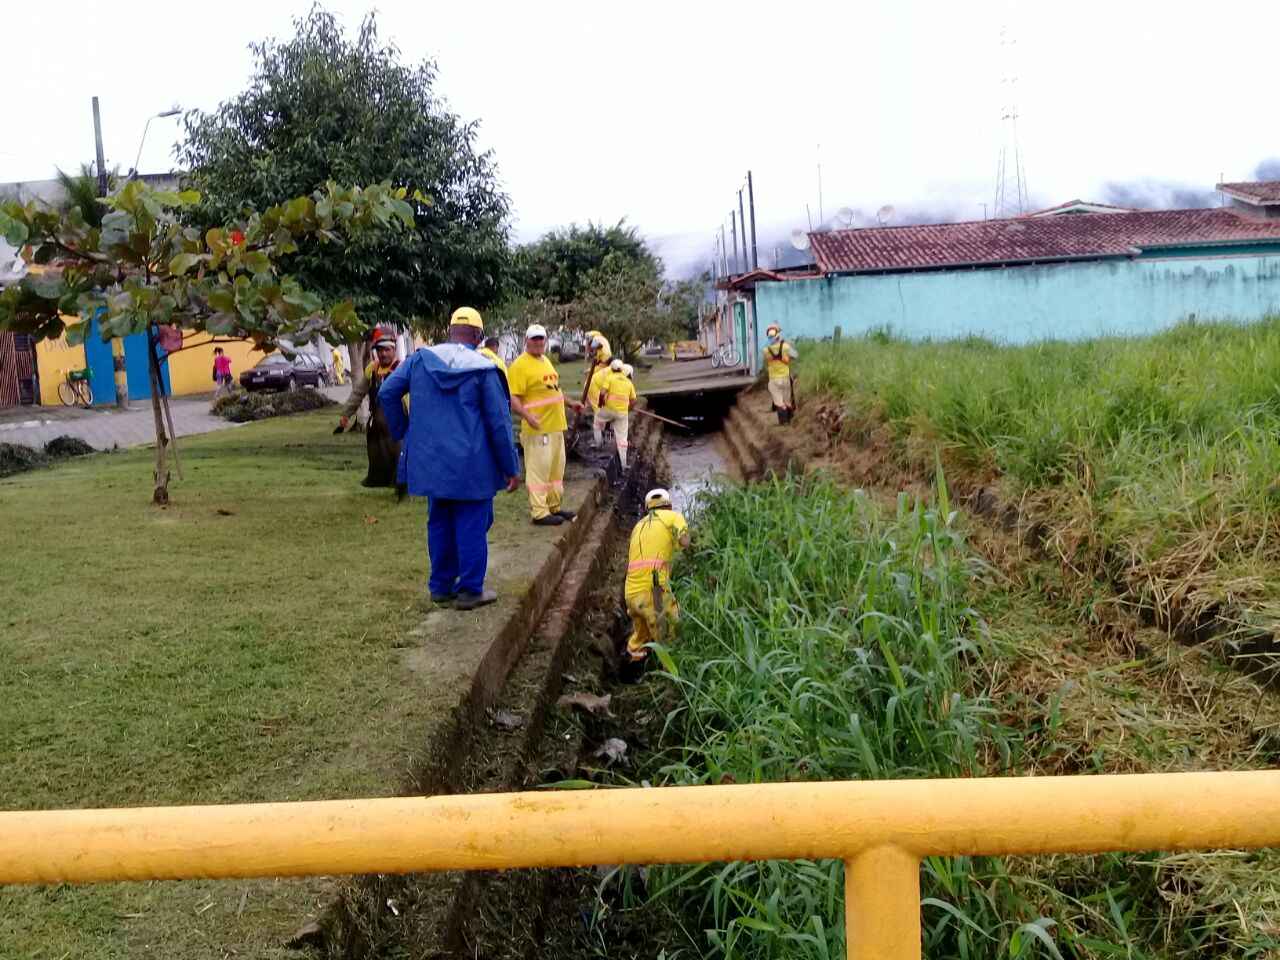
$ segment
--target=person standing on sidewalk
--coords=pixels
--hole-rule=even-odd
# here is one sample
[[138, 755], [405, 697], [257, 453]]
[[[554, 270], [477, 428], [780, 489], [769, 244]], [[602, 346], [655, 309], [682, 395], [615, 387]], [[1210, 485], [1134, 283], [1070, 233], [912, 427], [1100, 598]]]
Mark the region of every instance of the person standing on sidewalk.
[[213, 379], [216, 385], [213, 397], [214, 402], [233, 391], [233, 383], [232, 366], [230, 358], [226, 355], [221, 347], [215, 347], [213, 358]]
[[[522, 419], [521, 437], [526, 473], [525, 478], [533, 524], [541, 526], [555, 526], [573, 518], [575, 513], [561, 508], [566, 457], [565, 432], [568, 427], [565, 408], [566, 400], [559, 386], [559, 375], [546, 355], [547, 332], [541, 324], [533, 324], [526, 329], [526, 350], [508, 367], [508, 380], [511, 396], [511, 410]], [[569, 405], [580, 411], [582, 403], [570, 400]]]
[[[484, 587], [488, 557], [487, 534], [493, 522], [493, 499], [499, 490], [513, 491], [518, 488], [520, 468], [513, 440], [508, 392], [498, 367], [476, 350], [483, 338], [482, 316], [472, 308], [462, 307], [452, 314], [447, 343], [418, 349], [381, 385], [378, 398], [392, 436], [405, 444], [406, 477], [410, 494], [428, 497], [427, 541], [431, 567], [428, 586], [432, 601], [466, 611], [496, 601], [497, 593]], [[413, 416], [409, 417], [400, 401], [408, 393]]]

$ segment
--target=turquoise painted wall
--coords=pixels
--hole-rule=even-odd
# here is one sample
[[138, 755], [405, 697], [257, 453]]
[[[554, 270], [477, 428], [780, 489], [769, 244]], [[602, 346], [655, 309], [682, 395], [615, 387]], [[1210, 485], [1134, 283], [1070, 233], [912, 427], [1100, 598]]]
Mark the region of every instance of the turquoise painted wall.
[[1109, 334], [1145, 334], [1164, 329], [1194, 314], [1199, 319], [1255, 320], [1270, 312], [1280, 312], [1280, 255], [1251, 255], [1153, 258], [942, 272], [838, 277], [757, 285], [756, 303], [760, 326], [778, 322], [790, 338], [830, 336], [838, 324], [847, 337], [882, 327], [909, 339], [952, 339], [972, 334], [1012, 345], [1046, 339], [1080, 339]]

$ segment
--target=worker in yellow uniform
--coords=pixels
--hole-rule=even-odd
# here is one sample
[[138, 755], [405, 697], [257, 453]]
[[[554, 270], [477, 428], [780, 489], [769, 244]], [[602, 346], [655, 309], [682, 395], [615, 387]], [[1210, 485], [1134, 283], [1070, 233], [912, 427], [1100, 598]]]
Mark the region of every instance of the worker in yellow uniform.
[[669, 585], [672, 560], [676, 549], [688, 547], [689, 535], [687, 522], [682, 514], [672, 509], [670, 493], [664, 488], [650, 490], [645, 499], [646, 513], [634, 527], [630, 538], [624, 596], [632, 627], [622, 665], [623, 678], [634, 680], [643, 670], [648, 653], [647, 645], [652, 642], [670, 643], [679, 615], [679, 607]]
[[791, 371], [791, 361], [799, 357], [793, 346], [782, 337], [781, 329], [776, 325], [771, 325], [765, 330], [769, 341], [763, 350], [768, 376], [768, 387], [774, 409], [777, 413], [779, 424], [790, 424], [794, 410], [794, 381]]
[[596, 366], [607, 365], [612, 356], [609, 342], [600, 331], [592, 330], [585, 334], [588, 350], [588, 356]]
[[[565, 433], [567, 429], [566, 400], [560, 388], [558, 373], [546, 355], [547, 332], [542, 325], [534, 324], [527, 327], [525, 350], [508, 368], [507, 375], [511, 398], [511, 410], [522, 420], [521, 443], [524, 452], [525, 478], [533, 524], [541, 526], [556, 526], [574, 518], [574, 512], [561, 509], [566, 456]], [[582, 403], [570, 400], [569, 405], [579, 411]]]
[[606, 381], [612, 373], [608, 364], [596, 366], [589, 380], [587, 392], [587, 399], [593, 413], [593, 438], [594, 446], [598, 448], [602, 446], [602, 433], [605, 421], [600, 417], [601, 403], [601, 398], [605, 391]]
[[595, 420], [595, 438], [597, 447], [602, 443], [602, 432], [605, 425], [610, 425], [614, 434], [621, 468], [625, 472], [627, 465], [629, 415], [638, 398], [634, 386], [625, 373], [625, 366], [619, 357], [611, 360], [598, 398], [599, 404]]
[[498, 351], [500, 344], [499, 337], [490, 337], [485, 339], [482, 345], [476, 351], [491, 360], [497, 365], [502, 374], [505, 382], [507, 378], [507, 366]]
[[334, 380], [336, 385], [341, 385], [345, 384], [345, 376], [344, 365], [339, 350], [334, 346], [331, 351], [332, 366], [334, 374]]

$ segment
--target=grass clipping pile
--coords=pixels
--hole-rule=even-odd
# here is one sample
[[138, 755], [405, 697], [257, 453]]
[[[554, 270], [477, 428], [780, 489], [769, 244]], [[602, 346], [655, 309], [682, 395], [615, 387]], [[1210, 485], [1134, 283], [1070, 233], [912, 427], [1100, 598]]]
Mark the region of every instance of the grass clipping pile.
[[275, 393], [267, 392], [249, 392], [237, 391], [214, 402], [211, 410], [214, 414], [232, 422], [239, 423], [257, 421], [279, 416], [326, 408], [337, 403], [318, 390], [300, 389]]
[[52, 465], [56, 461], [90, 454], [95, 452], [91, 446], [79, 438], [63, 435], [50, 440], [42, 451], [20, 444], [0, 443], [0, 478], [18, 474], [41, 467]]

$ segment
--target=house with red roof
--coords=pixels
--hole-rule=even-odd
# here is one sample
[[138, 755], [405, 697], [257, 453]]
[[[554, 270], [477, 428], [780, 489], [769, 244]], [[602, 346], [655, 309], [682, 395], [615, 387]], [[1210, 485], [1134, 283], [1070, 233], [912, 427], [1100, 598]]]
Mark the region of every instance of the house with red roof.
[[1017, 218], [837, 230], [809, 234], [815, 265], [810, 271], [771, 275], [767, 270], [723, 279], [718, 284], [728, 301], [738, 301], [750, 321], [744, 338], [748, 350], [757, 353], [765, 326], [777, 322], [789, 338], [851, 336], [882, 329], [910, 339], [949, 339], [975, 335], [1011, 345], [1042, 340], [1153, 333], [1190, 318], [1252, 321], [1280, 311], [1280, 181], [1218, 184], [1227, 205], [1208, 209], [1134, 210], [1076, 200]]

